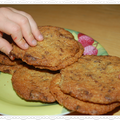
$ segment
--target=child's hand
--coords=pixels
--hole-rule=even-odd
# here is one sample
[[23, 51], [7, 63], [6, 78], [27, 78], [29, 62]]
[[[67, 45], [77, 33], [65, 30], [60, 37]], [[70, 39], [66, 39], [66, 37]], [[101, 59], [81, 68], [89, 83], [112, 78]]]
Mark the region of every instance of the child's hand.
[[[2, 38], [2, 33], [7, 33], [5, 34], [11, 35], [12, 38], [15, 43], [22, 49], [26, 49], [30, 46], [34, 46], [38, 43], [37, 42], [36, 40], [40, 41], [43, 40], [43, 37], [38, 29], [38, 28], [35, 21], [33, 19], [30, 15], [22, 11], [19, 11], [15, 9], [11, 8], [7, 7], [9, 8], [0, 8], [0, 51], [4, 52], [6, 55], [10, 55], [9, 54], [12, 49], [12, 46], [10, 45], [8, 41]], [[25, 40], [22, 39], [24, 36]]]

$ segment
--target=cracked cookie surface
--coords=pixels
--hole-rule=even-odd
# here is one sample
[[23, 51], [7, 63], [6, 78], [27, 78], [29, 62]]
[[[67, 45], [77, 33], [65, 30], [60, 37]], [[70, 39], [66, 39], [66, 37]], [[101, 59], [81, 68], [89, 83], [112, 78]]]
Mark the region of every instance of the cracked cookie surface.
[[36, 68], [54, 70], [59, 70], [66, 67], [67, 66], [77, 61], [79, 57], [83, 54], [84, 49], [82, 45], [77, 41], [76, 41], [71, 33], [62, 28], [50, 26], [43, 26], [39, 27], [39, 29], [42, 34], [45, 40], [37, 42], [37, 45], [34, 47], [30, 47], [26, 50], [23, 50], [19, 48], [19, 47], [14, 44], [13, 47], [13, 51], [12, 49], [11, 53], [14, 57], [22, 59], [22, 61], [26, 62], [27, 64], [35, 66]]
[[54, 102], [55, 100], [53, 96], [50, 92], [49, 88], [50, 86], [50, 82], [52, 79], [55, 73], [45, 70], [40, 70], [36, 69], [29, 67], [31, 68], [27, 67], [24, 67], [20, 69], [15, 72], [12, 77], [12, 84], [14, 89], [18, 95], [22, 98], [26, 100], [30, 100], [46, 102]]
[[61, 90], [65, 93], [69, 94], [81, 100], [95, 103], [108, 104], [113, 102], [120, 101], [120, 94], [119, 96], [120, 90], [120, 58], [113, 56], [100, 56], [86, 55], [88, 56], [83, 56], [75, 63], [61, 70], [61, 74], [62, 78], [60, 85]]
[[55, 98], [58, 102], [60, 104], [70, 110], [79, 112], [83, 114], [98, 115], [102, 114], [106, 114], [106, 113], [111, 111], [120, 105], [119, 101], [118, 103], [107, 104], [109, 105], [102, 104], [98, 104], [87, 102], [82, 101], [71, 96], [62, 92], [59, 86], [61, 79], [61, 75], [59, 74], [57, 74], [53, 79], [51, 82], [50, 88], [51, 92]]

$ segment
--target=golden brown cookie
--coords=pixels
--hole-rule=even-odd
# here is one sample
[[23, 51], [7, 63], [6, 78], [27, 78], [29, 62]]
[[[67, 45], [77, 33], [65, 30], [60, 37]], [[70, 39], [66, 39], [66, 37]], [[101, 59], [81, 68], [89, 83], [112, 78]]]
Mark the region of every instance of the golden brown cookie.
[[20, 60], [13, 60], [13, 61], [9, 59], [9, 57], [3, 53], [1, 51], [0, 54], [0, 65], [16, 65], [20, 63], [22, 63], [22, 61]]
[[12, 66], [8, 65], [10, 66], [6, 65], [0, 65], [0, 70], [1, 72], [11, 74], [11, 75], [15, 72], [17, 71], [15, 70], [19, 70], [18, 69], [23, 67], [23, 65], [19, 65], [21, 64], [17, 65], [10, 65]]
[[74, 39], [74, 36], [68, 31], [62, 28], [53, 26], [38, 26], [38, 27], [40, 31], [40, 33], [41, 31], [45, 38], [46, 37], [56, 37], [57, 39], [58, 36], [63, 37]]
[[51, 94], [49, 89], [50, 83], [50, 82], [52, 79], [55, 73], [45, 70], [39, 70], [32, 68], [24, 67], [20, 69], [19, 69], [13, 74], [12, 79], [12, 84], [14, 89], [18, 95], [22, 98], [26, 100], [32, 100], [46, 102], [54, 102], [55, 100], [55, 99], [52, 94]]
[[1, 52], [0, 53], [0, 71], [6, 73], [12, 74], [18, 69], [22, 67], [21, 63], [23, 62], [20, 60], [16, 60], [18, 59], [11, 61], [13, 60], [10, 60], [8, 56]]
[[75, 63], [61, 70], [61, 75], [62, 79], [60, 85], [61, 90], [65, 93], [75, 97], [79, 99], [80, 100], [87, 101], [95, 103], [108, 104], [114, 102], [120, 101], [120, 62], [120, 58], [113, 56], [100, 56], [86, 55], [88, 56], [83, 56]]
[[82, 101], [70, 96], [71, 95], [64, 94], [61, 90], [59, 86], [61, 79], [61, 75], [59, 74], [57, 74], [51, 82], [50, 88], [51, 92], [55, 98], [58, 102], [60, 104], [70, 110], [79, 112], [83, 114], [98, 115], [102, 114], [106, 114], [106, 113], [111, 111], [120, 105], [119, 101], [118, 103], [114, 103], [106, 105], [102, 104], [98, 104], [87, 102]]
[[39, 29], [42, 34], [44, 38], [44, 40], [37, 43], [37, 46], [33, 47], [29, 47], [27, 50], [23, 50], [18, 47], [19, 46], [13, 45], [13, 49], [11, 52], [11, 53], [15, 58], [19, 58], [23, 60], [22, 61], [26, 62], [27, 64], [35, 66], [36, 68], [54, 70], [59, 70], [62, 68], [64, 68], [69, 65], [73, 63], [78, 60], [78, 59], [83, 53], [84, 49], [82, 45], [72, 37], [74, 36], [69, 32], [62, 28], [50, 26], [41, 26], [43, 27], [39, 27]]

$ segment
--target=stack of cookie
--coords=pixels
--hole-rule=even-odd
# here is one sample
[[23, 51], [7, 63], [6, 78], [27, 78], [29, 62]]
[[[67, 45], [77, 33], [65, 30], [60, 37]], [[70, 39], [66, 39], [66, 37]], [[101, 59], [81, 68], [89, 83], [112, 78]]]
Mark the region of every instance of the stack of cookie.
[[[15, 62], [14, 66], [23, 66], [12, 72], [12, 84], [14, 89], [18, 95], [22, 98], [26, 100], [38, 101], [47, 102], [53, 102], [57, 101], [61, 105], [65, 107], [70, 110], [79, 112], [83, 114], [87, 114], [96, 115], [104, 114], [114, 109], [120, 105], [120, 98], [119, 94], [120, 90], [120, 58], [112, 56], [97, 56], [89, 55], [83, 56], [84, 49], [82, 45], [77, 41], [76, 41], [71, 33], [67, 31], [62, 28], [50, 26], [43, 26], [38, 28], [44, 36], [44, 41], [38, 42], [37, 46], [33, 47], [29, 47], [26, 51], [19, 48], [16, 44], [13, 44], [13, 49], [11, 53], [16, 59], [10, 62]], [[17, 65], [16, 65], [16, 61], [20, 61], [19, 60], [23, 62], [17, 62]], [[5, 71], [10, 71], [11, 68], [8, 69]], [[3, 62], [0, 61], [2, 65]], [[0, 70], [4, 72], [5, 70]]]
[[120, 58], [109, 56], [96, 56], [88, 55], [86, 56], [82, 56], [78, 61], [73, 64], [69, 66], [68, 66], [60, 71], [60, 74], [57, 74], [56, 76], [51, 83], [51, 84], [50, 88], [52, 93], [58, 102], [62, 105], [71, 110], [81, 112], [79, 113], [95, 115], [104, 114], [110, 111], [111, 111], [120, 105], [119, 100], [120, 102], [120, 95], [119, 97], [120, 87]]

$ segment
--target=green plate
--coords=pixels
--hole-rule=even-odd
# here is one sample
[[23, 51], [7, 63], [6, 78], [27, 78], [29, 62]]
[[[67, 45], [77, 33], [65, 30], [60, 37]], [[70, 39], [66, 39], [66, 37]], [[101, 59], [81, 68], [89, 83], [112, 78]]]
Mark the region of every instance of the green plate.
[[[22, 99], [17, 95], [13, 89], [11, 81], [11, 75], [0, 72], [0, 113], [6, 115], [61, 115], [70, 113], [70, 111], [66, 109], [62, 106], [57, 103], [58, 102], [48, 104], [40, 102], [29, 102]], [[90, 46], [94, 46], [94, 48], [93, 50], [97, 49], [97, 52], [94, 53], [97, 55], [108, 55], [108, 53], [106, 51], [99, 43], [88, 36], [84, 34], [72, 30], [66, 29], [67, 30], [72, 33], [75, 39], [80, 42], [81, 36], [84, 37], [81, 39], [85, 38], [85, 41], [87, 38], [88, 42], [90, 40], [92, 40], [92, 43], [90, 43]], [[88, 44], [87, 46], [89, 46]]]

